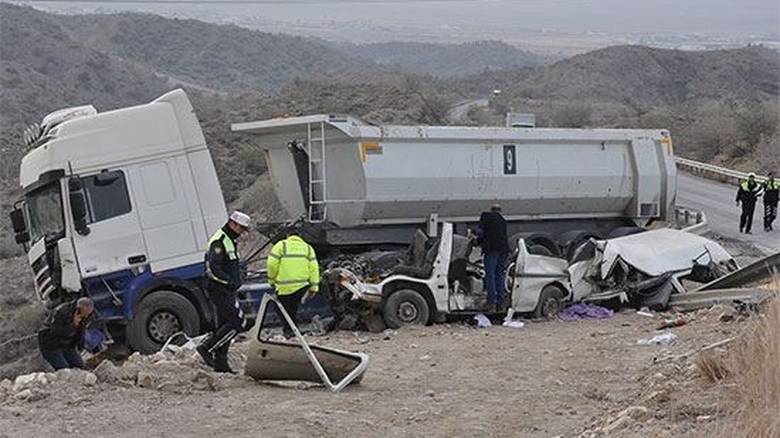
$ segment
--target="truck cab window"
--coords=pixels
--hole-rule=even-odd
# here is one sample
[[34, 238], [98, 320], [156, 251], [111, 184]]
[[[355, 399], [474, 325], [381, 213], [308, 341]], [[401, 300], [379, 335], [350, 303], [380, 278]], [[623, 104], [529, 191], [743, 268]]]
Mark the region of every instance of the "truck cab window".
[[62, 201], [59, 183], [53, 183], [39, 189], [31, 193], [26, 196], [26, 205], [30, 228], [31, 241], [34, 242], [43, 237], [54, 237], [62, 234], [64, 229], [64, 223], [62, 207]]
[[122, 171], [113, 171], [111, 172], [103, 172], [99, 174], [82, 178], [83, 186], [87, 195], [90, 219], [90, 223], [98, 222], [128, 213], [132, 210], [124, 174]]

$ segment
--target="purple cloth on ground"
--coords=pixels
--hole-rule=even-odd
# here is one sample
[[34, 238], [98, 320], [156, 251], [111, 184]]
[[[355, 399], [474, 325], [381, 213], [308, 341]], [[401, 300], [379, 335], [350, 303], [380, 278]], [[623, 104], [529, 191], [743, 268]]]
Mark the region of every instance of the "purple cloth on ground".
[[560, 312], [559, 317], [562, 320], [567, 321], [571, 321], [585, 319], [607, 319], [613, 317], [613, 311], [603, 307], [591, 304], [583, 303], [577, 303], [567, 307]]

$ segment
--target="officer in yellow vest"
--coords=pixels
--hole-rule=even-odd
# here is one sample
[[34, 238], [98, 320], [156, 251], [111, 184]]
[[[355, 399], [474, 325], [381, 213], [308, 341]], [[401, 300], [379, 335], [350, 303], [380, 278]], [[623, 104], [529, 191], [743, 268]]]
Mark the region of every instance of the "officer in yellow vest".
[[736, 200], [737, 207], [741, 205], [740, 232], [747, 234], [751, 234], [752, 225], [756, 202], [761, 195], [761, 185], [756, 181], [754, 173], [750, 173], [747, 180], [745, 180], [741, 183], [737, 193]]
[[[313, 294], [318, 292], [320, 279], [319, 272], [319, 266], [314, 249], [299, 236], [291, 232], [286, 239], [280, 241], [275, 244], [267, 258], [267, 270], [269, 282], [275, 289], [279, 300], [293, 321], [297, 325], [297, 311], [302, 299], [307, 292]], [[292, 337], [292, 330], [284, 323], [286, 337]]]
[[246, 331], [249, 327], [239, 306], [236, 293], [241, 285], [241, 274], [236, 239], [249, 228], [251, 220], [249, 216], [239, 211], [235, 211], [230, 216], [229, 220], [223, 227], [216, 231], [208, 241], [205, 259], [206, 271], [206, 288], [210, 299], [216, 310], [216, 330], [208, 335], [205, 339], [196, 349], [207, 364], [216, 371], [233, 373], [228, 364], [228, 352], [231, 341], [240, 332]]
[[763, 185], [764, 195], [764, 227], [766, 232], [773, 231], [773, 223], [778, 214], [778, 195], [780, 191], [780, 181], [776, 180], [774, 176], [774, 172], [768, 172], [767, 179]]

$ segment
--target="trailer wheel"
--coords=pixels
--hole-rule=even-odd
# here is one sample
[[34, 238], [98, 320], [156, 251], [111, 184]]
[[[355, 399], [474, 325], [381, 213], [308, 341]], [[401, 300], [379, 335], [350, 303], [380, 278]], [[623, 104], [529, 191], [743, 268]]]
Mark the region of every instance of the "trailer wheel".
[[178, 332], [183, 331], [189, 336], [194, 336], [198, 334], [200, 329], [200, 319], [197, 311], [193, 304], [179, 293], [165, 290], [153, 292], [143, 298], [136, 308], [134, 316], [127, 328], [127, 335], [129, 343], [132, 349], [143, 354], [150, 354], [158, 351], [169, 337]]
[[416, 291], [411, 289], [401, 289], [394, 292], [386, 298], [382, 311], [385, 322], [388, 327], [396, 330], [404, 325], [416, 324], [423, 325], [427, 324], [430, 318], [430, 310], [428, 304], [422, 295]]
[[555, 257], [554, 253], [547, 247], [539, 244], [535, 244], [528, 247], [528, 253], [534, 255], [538, 255], [550, 257]]
[[562, 308], [563, 299], [565, 295], [561, 288], [555, 285], [546, 285], [543, 289], [540, 295], [538, 303], [534, 311], [534, 318], [543, 318], [548, 320], [552, 320], [556, 319]]

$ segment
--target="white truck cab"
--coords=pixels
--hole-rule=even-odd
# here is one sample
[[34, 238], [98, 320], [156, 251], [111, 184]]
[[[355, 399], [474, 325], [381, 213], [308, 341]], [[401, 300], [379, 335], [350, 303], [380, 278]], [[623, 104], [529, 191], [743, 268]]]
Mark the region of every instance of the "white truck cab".
[[21, 161], [20, 182], [24, 195], [11, 214], [17, 242], [25, 245], [39, 297], [52, 305], [79, 295], [89, 295], [94, 299], [101, 320], [118, 323], [114, 335], [124, 336], [124, 327], [131, 346], [140, 351], [154, 351], [169, 335], [182, 330], [195, 333], [212, 318], [207, 301], [198, 284], [203, 271], [203, 254], [208, 236], [226, 221], [226, 210], [216, 172], [192, 106], [183, 90], [174, 90], [147, 104], [99, 113], [91, 106], [66, 109], [51, 114], [25, 132], [25, 140], [32, 149]]

